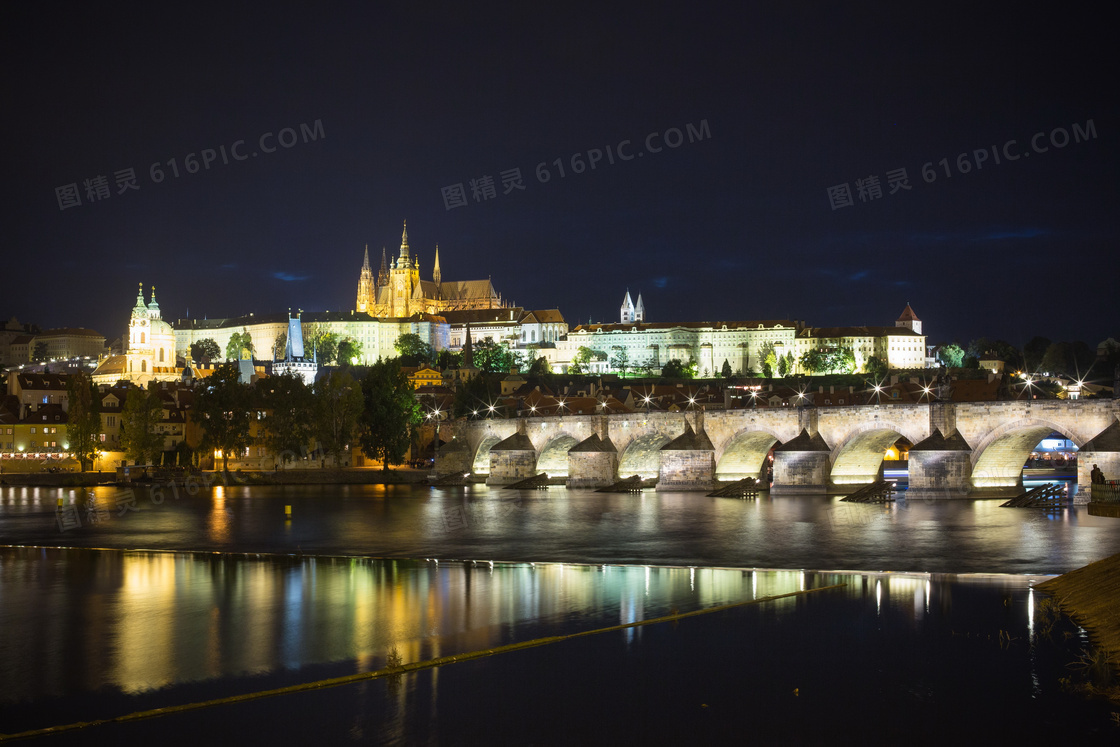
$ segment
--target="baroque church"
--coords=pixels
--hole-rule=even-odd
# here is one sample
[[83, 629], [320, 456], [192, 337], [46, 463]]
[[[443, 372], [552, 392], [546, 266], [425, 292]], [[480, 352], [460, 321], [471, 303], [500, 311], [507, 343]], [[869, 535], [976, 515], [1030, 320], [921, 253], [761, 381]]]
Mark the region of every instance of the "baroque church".
[[170, 324], [163, 320], [153, 287], [150, 302], [145, 302], [142, 283], [130, 316], [127, 346], [123, 355], [112, 356], [101, 361], [91, 378], [97, 384], [114, 384], [120, 381], [128, 381], [140, 386], [145, 386], [152, 381], [175, 381], [181, 378], [182, 368], [177, 365], [175, 334]]
[[407, 223], [405, 223], [398, 257], [388, 263], [383, 247], [380, 270], [375, 276], [370, 265], [367, 246], [358, 284], [356, 310], [378, 318], [404, 318], [419, 314], [437, 315], [449, 311], [508, 308], [489, 280], [444, 281], [441, 276], [438, 245], [436, 246], [431, 280], [421, 280], [418, 258], [413, 257], [408, 242]]

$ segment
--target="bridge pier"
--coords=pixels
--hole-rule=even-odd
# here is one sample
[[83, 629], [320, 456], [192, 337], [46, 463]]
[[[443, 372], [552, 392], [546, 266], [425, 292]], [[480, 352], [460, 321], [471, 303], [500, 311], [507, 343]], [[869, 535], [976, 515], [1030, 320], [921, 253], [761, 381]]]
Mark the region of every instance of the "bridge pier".
[[715, 477], [715, 449], [705, 432], [701, 429], [697, 434], [686, 420], [684, 433], [663, 446], [660, 451], [659, 479], [656, 487], [656, 491], [676, 491], [711, 490]]
[[618, 452], [608, 435], [605, 439], [594, 433], [590, 437], [572, 447], [568, 452], [568, 469], [567, 488], [596, 488], [613, 484], [616, 480], [619, 460]]
[[798, 436], [783, 444], [774, 448], [774, 483], [770, 494], [791, 493], [827, 493], [829, 486], [832, 466], [830, 456], [831, 450], [818, 432], [810, 436], [804, 428]]
[[434, 470], [437, 477], [443, 477], [453, 473], [466, 474], [472, 471], [473, 454], [468, 444], [457, 437], [453, 437], [451, 441], [437, 450]]
[[1074, 502], [1089, 502], [1081, 495], [1092, 496], [1092, 484], [1091, 474], [1094, 464], [1102, 471], [1106, 480], [1120, 480], [1120, 420], [1109, 426], [1083, 446], [1079, 452], [1077, 470], [1079, 493]]
[[907, 495], [912, 498], [937, 499], [967, 498], [971, 489], [972, 466], [971, 461], [972, 450], [955, 427], [947, 438], [940, 429], [935, 429], [932, 435], [910, 448], [909, 456], [909, 484]]
[[522, 423], [519, 431], [491, 447], [490, 452], [490, 474], [486, 481], [486, 485], [504, 485], [519, 481], [536, 475], [537, 453], [533, 443], [524, 432]]

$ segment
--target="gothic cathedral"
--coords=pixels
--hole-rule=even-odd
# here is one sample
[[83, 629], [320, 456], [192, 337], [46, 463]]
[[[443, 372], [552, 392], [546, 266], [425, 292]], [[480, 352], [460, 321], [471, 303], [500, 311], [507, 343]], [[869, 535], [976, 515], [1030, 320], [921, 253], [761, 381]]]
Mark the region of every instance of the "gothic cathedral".
[[421, 280], [418, 260], [411, 255], [406, 222], [398, 257], [390, 263], [383, 248], [380, 269], [375, 278], [370, 264], [367, 245], [358, 283], [356, 310], [380, 318], [406, 318], [418, 314], [440, 315], [444, 311], [503, 308], [508, 306], [494, 289], [490, 280], [457, 281], [443, 281], [441, 277], [438, 244], [435, 249], [432, 280]]

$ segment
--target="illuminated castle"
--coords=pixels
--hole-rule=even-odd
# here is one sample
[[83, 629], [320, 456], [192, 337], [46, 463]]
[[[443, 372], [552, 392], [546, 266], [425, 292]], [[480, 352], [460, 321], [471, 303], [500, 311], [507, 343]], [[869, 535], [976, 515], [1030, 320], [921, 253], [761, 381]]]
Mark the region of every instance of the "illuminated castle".
[[374, 276], [369, 260], [367, 246], [359, 280], [356, 305], [356, 312], [364, 312], [379, 318], [404, 318], [419, 314], [438, 315], [447, 311], [504, 308], [509, 307], [495, 290], [490, 280], [442, 281], [440, 270], [438, 244], [435, 250], [432, 280], [420, 280], [419, 260], [412, 256], [408, 242], [407, 227], [405, 223], [398, 258], [388, 263], [383, 247], [380, 271]]

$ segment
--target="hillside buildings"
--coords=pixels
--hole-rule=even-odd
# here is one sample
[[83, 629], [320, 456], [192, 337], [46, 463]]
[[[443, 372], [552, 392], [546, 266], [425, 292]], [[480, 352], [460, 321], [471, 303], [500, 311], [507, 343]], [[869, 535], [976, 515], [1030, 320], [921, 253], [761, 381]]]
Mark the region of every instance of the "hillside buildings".
[[908, 304], [892, 326], [814, 327], [801, 320], [771, 319], [704, 322], [650, 322], [643, 296], [624, 293], [617, 323], [587, 323], [570, 329], [560, 310], [521, 307], [505, 302], [489, 280], [443, 281], [436, 247], [431, 280], [422, 280], [419, 261], [412, 252], [405, 225], [398, 254], [390, 263], [383, 252], [381, 266], [375, 275], [366, 250], [353, 311], [302, 312], [296, 315], [303, 344], [302, 355], [290, 349], [292, 316], [283, 313], [212, 319], [181, 319], [170, 325], [162, 320], [154, 294], [148, 303], [140, 291], [130, 317], [128, 341], [122, 354], [105, 359], [93, 376], [98, 383], [165, 381], [180, 379], [191, 365], [190, 346], [211, 338], [224, 356], [234, 335], [249, 337], [255, 361], [294, 361], [326, 363], [318, 354], [318, 342], [328, 334], [361, 350], [354, 364], [365, 365], [397, 355], [395, 344], [402, 334], [414, 334], [436, 350], [462, 351], [468, 332], [474, 345], [488, 340], [520, 350], [533, 358], [544, 357], [554, 372], [567, 372], [579, 355], [583, 371], [595, 373], [641, 369], [656, 374], [671, 360], [694, 365], [700, 377], [760, 374], [769, 369], [787, 374], [814, 373], [803, 369], [803, 357], [812, 351], [849, 354], [856, 371], [864, 371], [877, 360], [889, 369], [919, 369], [928, 365], [921, 321]]
[[0, 366], [18, 366], [34, 361], [64, 360], [83, 357], [98, 358], [105, 353], [105, 338], [95, 331], [83, 328], [60, 328], [41, 331], [33, 325], [23, 324], [13, 317], [0, 328]]
[[695, 363], [699, 377], [719, 376], [725, 362], [732, 371], [744, 376], [751, 372], [760, 373], [768, 356], [772, 353], [775, 360], [791, 355], [793, 363], [789, 373], [812, 373], [801, 369], [802, 356], [811, 351], [852, 350], [856, 370], [865, 370], [872, 356], [894, 369], [925, 368], [925, 337], [920, 333], [921, 323], [908, 304], [894, 326], [812, 327], [799, 320], [778, 320], [658, 323], [644, 323], [645, 308], [640, 296], [637, 304], [631, 303], [628, 291], [621, 307], [620, 323], [578, 325], [557, 345], [554, 353], [542, 351], [554, 366], [565, 370], [581, 347], [599, 354], [589, 367], [594, 373], [618, 370], [621, 362], [632, 369], [644, 367], [657, 371], [672, 359]]

